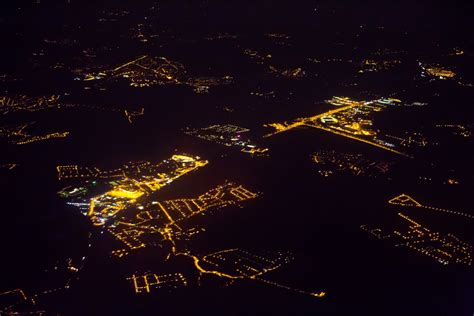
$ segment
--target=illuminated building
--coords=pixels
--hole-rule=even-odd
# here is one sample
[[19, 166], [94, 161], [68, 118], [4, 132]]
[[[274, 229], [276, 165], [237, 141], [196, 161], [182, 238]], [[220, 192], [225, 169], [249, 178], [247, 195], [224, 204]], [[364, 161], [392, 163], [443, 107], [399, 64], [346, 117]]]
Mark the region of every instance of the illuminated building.
[[[68, 198], [82, 195], [88, 192], [87, 188], [83, 187], [77, 187], [69, 186], [62, 189], [62, 190], [58, 192], [58, 195], [64, 198]], [[86, 205], [88, 205], [87, 202]]]
[[445, 69], [437, 65], [424, 65], [420, 63], [419, 65], [420, 65], [424, 72], [421, 74], [425, 74], [429, 76], [441, 79], [447, 79], [454, 78], [457, 74], [453, 71]]
[[375, 101], [376, 102], [385, 105], [400, 105], [402, 101], [398, 99], [390, 98], [381, 98]]
[[335, 117], [331, 116], [324, 116], [326, 117], [321, 117], [320, 119], [322, 123], [326, 124], [337, 123], [337, 119]]
[[435, 76], [440, 78], [441, 79], [449, 78], [453, 78], [456, 74], [452, 71], [436, 67], [432, 68], [427, 68], [426, 71], [429, 75]]

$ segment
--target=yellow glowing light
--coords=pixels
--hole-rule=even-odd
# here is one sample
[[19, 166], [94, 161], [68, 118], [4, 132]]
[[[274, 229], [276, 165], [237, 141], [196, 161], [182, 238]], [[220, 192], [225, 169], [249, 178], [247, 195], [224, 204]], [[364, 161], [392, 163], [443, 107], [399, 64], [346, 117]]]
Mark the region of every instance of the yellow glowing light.
[[416, 201], [412, 198], [406, 194], [402, 194], [388, 201], [389, 204], [393, 204], [398, 205], [410, 207], [417, 207], [426, 209], [431, 210], [448, 213], [449, 214], [467, 217], [467, 218], [474, 219], [474, 215], [469, 214], [451, 210], [431, 206], [423, 205]]
[[121, 188], [107, 192], [107, 196], [108, 195], [115, 197], [118, 197], [130, 199], [136, 199], [144, 194], [144, 192], [138, 191], [128, 191], [124, 189], [119, 189]]
[[415, 206], [420, 207], [421, 205], [420, 203], [415, 200], [411, 197], [405, 194], [402, 194], [388, 201], [389, 204], [395, 204], [405, 206]]
[[443, 78], [453, 78], [456, 74], [455, 72], [437, 67], [432, 67], [434, 68], [428, 68], [426, 69], [427, 73], [433, 76], [435, 76]]
[[[344, 115], [344, 112], [354, 108], [358, 108], [364, 106], [368, 108], [372, 111], [380, 110], [382, 108], [373, 106], [374, 102], [358, 101], [353, 101], [346, 97], [335, 97], [327, 102], [341, 107], [314, 116], [303, 118], [299, 118], [291, 123], [274, 123], [263, 125], [269, 127], [273, 127], [275, 131], [264, 136], [265, 137], [269, 137], [279, 133], [288, 131], [294, 128], [304, 126], [320, 129], [348, 138], [356, 140], [406, 157], [412, 158], [411, 156], [396, 150], [377, 142], [375, 138], [370, 139], [354, 136], [353, 135], [375, 136], [376, 132], [361, 129], [360, 123], [356, 122], [352, 122], [346, 126], [351, 129], [354, 131], [344, 130], [342, 126], [337, 126], [333, 124], [338, 122], [336, 121], [327, 122], [325, 118], [332, 116], [339, 113], [340, 116]], [[344, 123], [346, 122], [339, 117], [339, 123]]]

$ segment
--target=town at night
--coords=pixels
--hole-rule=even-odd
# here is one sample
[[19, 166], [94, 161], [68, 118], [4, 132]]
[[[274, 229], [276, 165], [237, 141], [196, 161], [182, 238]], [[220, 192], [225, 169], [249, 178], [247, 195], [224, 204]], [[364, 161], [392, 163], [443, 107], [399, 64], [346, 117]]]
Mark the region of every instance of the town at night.
[[470, 316], [474, 314], [474, 205], [474, 71], [474, 4], [462, 1], [339, 1], [317, 0], [288, 1], [146, 0], [141, 1], [7, 0], [0, 5], [1, 58], [0, 63], [0, 179], [1, 223], [0, 316], [27, 315], [373, 315]]

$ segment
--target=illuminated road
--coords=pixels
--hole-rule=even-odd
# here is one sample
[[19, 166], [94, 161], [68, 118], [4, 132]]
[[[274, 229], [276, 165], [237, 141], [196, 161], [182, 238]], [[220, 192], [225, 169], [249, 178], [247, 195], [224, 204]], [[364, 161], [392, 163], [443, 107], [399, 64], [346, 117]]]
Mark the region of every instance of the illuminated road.
[[362, 105], [358, 103], [357, 104], [353, 104], [332, 110], [311, 117], [305, 118], [300, 118], [290, 125], [286, 125], [286, 122], [282, 124], [283, 123], [274, 123], [267, 125], [273, 127], [277, 130], [275, 132], [264, 135], [264, 137], [269, 137], [279, 133], [287, 131], [300, 126], [307, 125], [313, 127], [315, 127], [307, 123], [312, 122], [323, 117], [331, 115]]
[[[263, 279], [258, 277], [268, 272], [278, 269], [281, 265], [276, 265], [270, 268], [266, 268], [259, 271], [255, 270], [256, 273], [252, 275], [233, 275], [225, 273], [215, 270], [207, 270], [203, 268], [200, 264], [200, 259], [196, 256], [189, 253], [179, 253], [175, 255], [181, 255], [186, 256], [193, 259], [194, 265], [199, 272], [203, 274], [212, 274], [220, 277], [234, 280], [237, 279], [249, 279], [259, 281], [265, 284], [277, 287], [283, 289], [301, 294], [308, 295], [315, 297], [323, 297], [327, 294], [324, 292], [309, 292], [294, 288], [274, 282]], [[230, 252], [238, 250], [239, 249], [228, 249], [219, 252], [219, 253]], [[206, 256], [203, 259], [205, 260]]]
[[405, 153], [395, 150], [391, 148], [367, 139], [362, 138], [350, 135], [349, 133], [340, 132], [332, 128], [325, 127], [316, 120], [329, 116], [354, 108], [374, 103], [372, 102], [353, 102], [355, 103], [332, 110], [311, 117], [305, 118], [299, 118], [294, 122], [290, 124], [285, 123], [272, 123], [265, 126], [273, 127], [277, 130], [272, 133], [267, 134], [262, 137], [269, 137], [279, 133], [288, 131], [294, 128], [302, 126], [306, 126], [323, 130], [334, 134], [365, 143], [408, 158], [413, 158], [413, 157]]
[[120, 69], [135, 63], [138, 61], [139, 61], [148, 57], [148, 55], [144, 55], [136, 59], [122, 65], [114, 69], [113, 70], [113, 71], [117, 71], [120, 70]]
[[365, 143], [397, 154], [400, 155], [404, 156], [408, 158], [412, 158], [414, 157], [407, 154], [382, 145], [365, 139], [352, 136], [348, 134], [336, 131], [336, 130], [324, 127], [321, 125], [312, 125], [304, 124], [307, 126], [327, 131], [331, 133], [345, 137]]
[[460, 216], [466, 217], [470, 219], [474, 219], [474, 215], [469, 214], [452, 210], [434, 207], [432, 206], [424, 205], [418, 202], [409, 196], [405, 194], [402, 194], [396, 197], [395, 197], [388, 201], [389, 204], [405, 206], [406, 207], [414, 207], [437, 211]]

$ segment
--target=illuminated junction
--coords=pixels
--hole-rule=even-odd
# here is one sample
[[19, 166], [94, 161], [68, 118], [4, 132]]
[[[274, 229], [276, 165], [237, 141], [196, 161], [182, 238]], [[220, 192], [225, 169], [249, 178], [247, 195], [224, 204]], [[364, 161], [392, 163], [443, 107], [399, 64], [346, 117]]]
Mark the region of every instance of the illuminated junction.
[[338, 107], [323, 113], [308, 117], [298, 118], [291, 122], [275, 123], [268, 124], [264, 126], [273, 127], [275, 131], [266, 135], [268, 137], [300, 127], [310, 127], [319, 129], [341, 136], [371, 145], [381, 149], [407, 157], [411, 156], [396, 149], [394, 144], [383, 139], [383, 135], [377, 130], [373, 129], [373, 123], [370, 117], [372, 113], [381, 111], [388, 106], [392, 105], [396, 105], [402, 101], [395, 99], [387, 99], [383, 98], [372, 101], [355, 101], [345, 97], [334, 97], [326, 102]]

